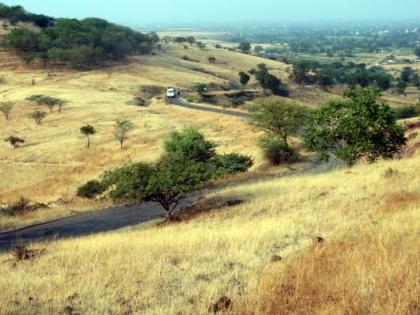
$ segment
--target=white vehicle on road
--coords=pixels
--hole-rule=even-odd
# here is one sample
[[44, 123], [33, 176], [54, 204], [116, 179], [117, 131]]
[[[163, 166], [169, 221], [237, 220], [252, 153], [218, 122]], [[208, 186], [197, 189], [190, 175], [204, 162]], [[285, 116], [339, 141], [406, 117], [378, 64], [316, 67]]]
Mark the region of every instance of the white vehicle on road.
[[167, 97], [170, 98], [176, 98], [180, 96], [180, 92], [175, 88], [170, 87], [170, 88], [167, 89]]

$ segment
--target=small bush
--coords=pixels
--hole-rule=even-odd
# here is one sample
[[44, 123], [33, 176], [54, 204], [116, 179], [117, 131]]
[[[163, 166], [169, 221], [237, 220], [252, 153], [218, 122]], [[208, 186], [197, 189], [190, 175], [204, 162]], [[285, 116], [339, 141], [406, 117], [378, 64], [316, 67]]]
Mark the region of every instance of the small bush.
[[84, 198], [91, 199], [105, 191], [105, 188], [100, 181], [95, 180], [91, 180], [93, 181], [90, 181], [78, 188], [77, 195], [78, 196]]
[[215, 64], [217, 60], [216, 59], [215, 57], [211, 56], [209, 57], [208, 58], [209, 63]]
[[275, 136], [266, 135], [261, 139], [259, 144], [263, 152], [264, 156], [273, 166], [277, 166], [283, 163], [291, 163], [295, 162], [299, 159], [299, 155], [294, 149], [289, 146], [281, 139]]
[[232, 154], [228, 154], [217, 156], [215, 160], [217, 168], [221, 170], [224, 173], [229, 174], [233, 174], [239, 172], [244, 172], [248, 170], [252, 166], [254, 162], [252, 157], [235, 153], [230, 153]]
[[45, 97], [44, 95], [32, 95], [28, 97], [27, 96], [26, 100], [34, 102], [37, 102], [37, 104], [39, 100]]
[[4, 140], [6, 141], [4, 142], [9, 142], [13, 147], [14, 149], [18, 148], [21, 144], [25, 143], [25, 140], [19, 137], [15, 136], [10, 136]]
[[390, 167], [388, 168], [384, 171], [383, 176], [386, 178], [391, 178], [399, 174], [399, 173], [398, 169], [392, 168]]
[[24, 198], [20, 198], [20, 200], [10, 205], [0, 208], [0, 213], [7, 216], [17, 216], [22, 215], [26, 213], [30, 210], [30, 201]]

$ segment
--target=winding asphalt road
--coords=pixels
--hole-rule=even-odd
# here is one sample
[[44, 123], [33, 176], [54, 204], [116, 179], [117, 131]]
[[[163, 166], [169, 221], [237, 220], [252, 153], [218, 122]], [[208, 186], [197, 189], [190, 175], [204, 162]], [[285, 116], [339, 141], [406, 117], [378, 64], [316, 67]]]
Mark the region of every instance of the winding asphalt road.
[[194, 110], [196, 110], [208, 112], [217, 113], [225, 115], [246, 119], [250, 118], [248, 113], [231, 110], [216, 107], [212, 107], [202, 106], [191, 104], [180, 98], [176, 98], [174, 99], [169, 99], [169, 103], [176, 106]]
[[[145, 203], [143, 204], [130, 207], [126, 206], [120, 206], [84, 213], [69, 217], [30, 226], [16, 230], [4, 232], [0, 233], [0, 251], [10, 249], [16, 242], [29, 242], [41, 240], [49, 240], [57, 238], [68, 238], [81, 236], [114, 230], [143, 223], [163, 217], [166, 212], [159, 206], [152, 203]], [[249, 114], [230, 110], [193, 105], [186, 102], [181, 99], [176, 99], [171, 102], [174, 105], [190, 109], [217, 113], [247, 119]], [[336, 161], [332, 161], [326, 164], [318, 163], [307, 169], [290, 173], [283, 175], [271, 176], [274, 178], [321, 173], [327, 171], [336, 167]], [[198, 192], [186, 199], [183, 206], [194, 203], [195, 198], [201, 194]], [[203, 191], [202, 193], [208, 193], [224, 187], [219, 187]], [[256, 181], [261, 181], [266, 179], [260, 179]]]
[[9, 249], [14, 243], [41, 240], [50, 240], [56, 238], [65, 238], [81, 236], [102, 232], [110, 231], [125, 227], [136, 225], [140, 223], [147, 222], [164, 216], [165, 212], [163, 209], [153, 204], [144, 204], [131, 207], [121, 206], [79, 214], [77, 215], [51, 221], [26, 227], [21, 229], [0, 233], [0, 251]]

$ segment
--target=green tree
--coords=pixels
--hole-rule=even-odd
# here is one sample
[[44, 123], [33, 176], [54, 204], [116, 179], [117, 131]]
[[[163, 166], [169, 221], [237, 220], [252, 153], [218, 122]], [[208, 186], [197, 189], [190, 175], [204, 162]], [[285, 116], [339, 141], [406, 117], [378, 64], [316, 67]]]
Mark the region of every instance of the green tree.
[[245, 72], [241, 71], [240, 73], [239, 71], [239, 80], [242, 86], [245, 87], [248, 83], [250, 79], [250, 75], [249, 75]]
[[22, 138], [15, 136], [11, 136], [7, 138], [6, 137], [5, 142], [9, 142], [13, 147], [14, 149], [18, 148], [21, 144], [25, 143], [25, 139], [24, 141]]
[[414, 51], [415, 55], [419, 58], [420, 58], [420, 46], [419, 46], [415, 48]]
[[377, 103], [377, 97], [381, 95], [378, 90], [367, 88], [345, 92], [345, 100], [334, 100], [325, 105], [310, 112], [307, 117], [306, 126], [303, 135], [306, 146], [311, 150], [319, 152], [324, 160], [328, 160], [331, 154], [346, 162], [348, 166], [353, 166], [360, 158], [366, 158], [369, 162], [373, 162], [380, 158], [391, 158], [398, 154], [406, 141], [403, 130], [396, 122], [392, 109], [388, 105]]
[[299, 158], [298, 153], [286, 143], [283, 139], [276, 135], [270, 134], [266, 134], [259, 139], [259, 145], [262, 150], [264, 157], [274, 166], [278, 166], [283, 163], [291, 163], [296, 162]]
[[283, 83], [280, 79], [273, 75], [269, 73], [269, 72], [265, 64], [259, 64], [258, 66], [258, 70], [254, 71], [251, 72], [255, 73], [255, 76], [257, 81], [260, 85], [263, 88], [271, 91], [273, 94], [281, 96], [289, 96], [289, 91], [287, 85]]
[[251, 49], [251, 44], [248, 42], [241, 42], [238, 47], [243, 53], [249, 53]]
[[45, 117], [47, 116], [47, 113], [43, 111], [35, 111], [31, 114], [31, 118], [33, 118], [36, 123], [36, 124], [40, 125]]
[[205, 139], [205, 136], [197, 129], [192, 127], [188, 127], [180, 132], [176, 131], [171, 132], [167, 140], [165, 140], [163, 145], [165, 154], [173, 155], [177, 155], [186, 160], [200, 162], [207, 162], [214, 158], [216, 154], [216, 144], [213, 142]]
[[90, 125], [85, 125], [80, 128], [81, 133], [86, 137], [87, 141], [87, 148], [90, 148], [90, 136], [91, 136], [97, 133], [94, 127]]
[[212, 56], [208, 57], [209, 64], [210, 63], [215, 64], [216, 62], [216, 58]]
[[250, 122], [267, 133], [276, 135], [283, 140], [286, 145], [288, 145], [288, 137], [293, 134], [295, 134], [302, 125], [303, 118], [305, 111], [301, 106], [272, 99], [266, 99], [261, 101], [256, 105], [251, 108]]
[[256, 45], [254, 48], [254, 52], [258, 54], [259, 53], [265, 50], [264, 49], [261, 45]]
[[408, 85], [406, 81], [399, 79], [396, 84], [395, 87], [397, 94], [400, 95], [405, 94], [405, 91]]
[[203, 83], [198, 83], [193, 86], [193, 91], [194, 91], [201, 95], [205, 92], [207, 91], [207, 85]]
[[134, 202], [150, 201], [159, 203], [165, 210], [169, 218], [173, 217], [174, 212], [187, 193], [197, 189], [203, 183], [211, 179], [233, 173], [246, 171], [252, 164], [252, 158], [236, 154], [231, 154], [218, 156], [215, 152], [215, 144], [205, 139], [204, 135], [194, 128], [187, 128], [180, 132], [173, 132], [164, 143], [164, 153], [157, 163], [130, 163], [116, 169], [107, 172], [102, 176], [101, 181], [93, 181], [79, 188], [83, 197], [93, 198], [96, 194], [109, 190], [112, 199]]
[[13, 103], [9, 102], [0, 102], [0, 112], [2, 112], [5, 117], [6, 120], [9, 120], [11, 111], [12, 111], [13, 105]]
[[127, 140], [128, 136], [128, 132], [133, 128], [133, 124], [129, 119], [125, 118], [120, 118], [115, 121], [114, 128], [114, 137], [118, 140], [120, 144], [120, 147], [122, 150], [124, 142]]
[[311, 62], [307, 61], [299, 61], [295, 63], [294, 62], [292, 72], [290, 76], [296, 83], [301, 84], [308, 84], [312, 82], [312, 80], [310, 76], [310, 72], [312, 68]]
[[412, 80], [415, 73], [415, 71], [410, 67], [404, 67], [400, 75], [400, 79], [406, 83], [410, 83]]

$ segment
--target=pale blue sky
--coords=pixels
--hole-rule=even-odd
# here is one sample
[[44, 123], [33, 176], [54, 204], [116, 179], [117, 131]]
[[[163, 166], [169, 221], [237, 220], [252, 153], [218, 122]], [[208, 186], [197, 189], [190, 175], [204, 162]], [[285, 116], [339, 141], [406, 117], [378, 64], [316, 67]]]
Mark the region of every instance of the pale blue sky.
[[420, 0], [172, 0], [36, 0], [0, 0], [6, 4], [21, 4], [30, 11], [61, 17], [73, 17], [80, 18], [93, 16], [105, 18], [118, 23], [135, 26], [155, 24], [168, 24], [188, 26], [203, 23], [207, 24], [242, 23], [269, 23], [317, 21], [376, 20], [395, 20], [416, 19], [420, 21]]

